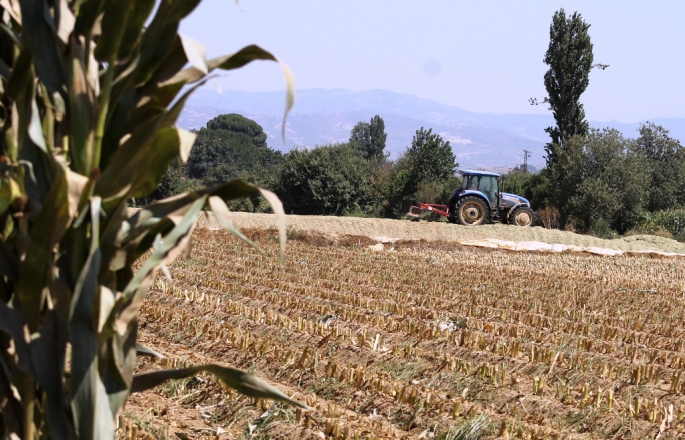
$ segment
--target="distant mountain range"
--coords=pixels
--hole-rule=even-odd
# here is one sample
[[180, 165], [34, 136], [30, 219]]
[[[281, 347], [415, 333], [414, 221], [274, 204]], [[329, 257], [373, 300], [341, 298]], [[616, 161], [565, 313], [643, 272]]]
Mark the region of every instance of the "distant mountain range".
[[[369, 121], [376, 113], [384, 119], [387, 133], [387, 149], [395, 158], [410, 145], [415, 131], [421, 127], [432, 128], [434, 133], [438, 133], [452, 145], [461, 167], [496, 166], [512, 166], [521, 163], [524, 149], [533, 151], [529, 163], [540, 166], [544, 164], [544, 146], [549, 138], [543, 129], [555, 123], [551, 115], [477, 113], [411, 95], [379, 90], [356, 92], [339, 89], [330, 90], [316, 89], [297, 90], [297, 103], [287, 119], [285, 144], [281, 137], [281, 126], [286, 92], [267, 92], [217, 91], [207, 87], [197, 91], [189, 100], [177, 124], [187, 129], [204, 127], [208, 120], [225, 113], [239, 113], [258, 122], [267, 133], [269, 146], [285, 152], [296, 146], [311, 146], [348, 141], [351, 128], [359, 121]], [[677, 139], [685, 141], [685, 118], [655, 118], [650, 121], [663, 126]], [[630, 123], [590, 121], [592, 127], [612, 127], [620, 130], [626, 137], [635, 137], [641, 121]]]

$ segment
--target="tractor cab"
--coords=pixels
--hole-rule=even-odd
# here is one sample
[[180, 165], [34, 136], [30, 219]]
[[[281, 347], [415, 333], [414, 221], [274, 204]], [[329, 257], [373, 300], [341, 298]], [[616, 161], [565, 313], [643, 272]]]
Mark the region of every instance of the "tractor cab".
[[501, 186], [501, 180], [499, 174], [476, 171], [460, 171], [462, 178], [462, 186], [454, 194], [455, 197], [462, 195], [466, 195], [470, 193], [476, 194], [486, 199], [491, 209], [498, 209], [500, 200]]

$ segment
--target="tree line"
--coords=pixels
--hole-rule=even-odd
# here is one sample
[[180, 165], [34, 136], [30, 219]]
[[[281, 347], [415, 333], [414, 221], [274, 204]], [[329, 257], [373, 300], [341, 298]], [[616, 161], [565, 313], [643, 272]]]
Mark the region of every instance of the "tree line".
[[[238, 114], [228, 114], [216, 117], [207, 123], [205, 127], [194, 131], [197, 137], [188, 161], [184, 166], [179, 159], [169, 167], [156, 191], [147, 197], [135, 202], [142, 205], [157, 199], [238, 178], [274, 191], [281, 199], [287, 213], [310, 215], [350, 215], [400, 218], [416, 200], [447, 201], [460, 181], [454, 176], [458, 165], [450, 143], [430, 129], [421, 128], [416, 131], [411, 144], [397, 160], [390, 160], [385, 148], [387, 135], [383, 119], [376, 115], [368, 122], [358, 122], [351, 131], [348, 142], [319, 146], [312, 148], [297, 147], [285, 154], [271, 148], [266, 144], [266, 135], [259, 124]], [[230, 202], [230, 209], [252, 212], [268, 212], [270, 208], [261, 198], [253, 198]]]
[[[196, 131], [197, 138], [186, 165], [174, 161], [164, 176], [158, 189], [141, 203], [238, 178], [272, 190], [281, 198], [287, 213], [310, 215], [347, 215], [394, 218], [402, 218], [412, 204], [422, 201], [446, 203], [461, 181], [455, 174], [458, 164], [450, 144], [439, 135], [422, 127], [417, 130], [410, 145], [400, 157], [391, 161], [385, 147], [387, 135], [382, 117], [376, 115], [368, 122], [360, 122], [351, 130], [349, 142], [306, 148], [296, 148], [285, 154], [268, 147], [262, 126], [238, 114], [227, 114], [209, 121], [206, 127]], [[649, 213], [681, 209], [685, 204], [685, 150], [679, 141], [670, 137], [667, 130], [649, 122], [641, 126], [637, 139], [626, 138], [616, 129], [589, 129], [585, 135], [577, 134], [566, 140], [545, 169], [536, 174], [516, 170], [504, 176], [505, 190], [527, 197], [535, 210], [552, 209], [558, 216], [559, 227], [592, 233], [598, 226], [622, 234], [643, 224]], [[251, 212], [269, 212], [268, 204], [258, 197], [231, 202], [230, 209]], [[671, 227], [677, 235], [681, 230]]]
[[[562, 8], [555, 13], [550, 28], [550, 42], [543, 61], [550, 67], [543, 77], [547, 95], [541, 102], [531, 98], [531, 104], [547, 104], [554, 115], [555, 125], [546, 129], [551, 139], [546, 146], [546, 167], [537, 175], [516, 170], [505, 176], [505, 190], [522, 195], [530, 200], [533, 208], [553, 217], [554, 221], [545, 225], [608, 237], [629, 232], [659, 232], [685, 238], [685, 148], [665, 128], [651, 123], [641, 124], [637, 139], [628, 138], [615, 129], [590, 129], [580, 97], [589, 85], [589, 76], [592, 69], [605, 70], [609, 65], [595, 63], [588, 25], [578, 12], [567, 16]], [[368, 122], [362, 121], [355, 125], [347, 142], [310, 148], [296, 148], [285, 154], [268, 147], [263, 129], [255, 122], [237, 114], [221, 115], [208, 122], [205, 128], [196, 131], [197, 138], [186, 166], [176, 161], [166, 173], [159, 188], [143, 202], [239, 178], [274, 191], [282, 199], [286, 212], [295, 214], [338, 215], [402, 218], [412, 204], [422, 201], [446, 203], [460, 183], [455, 174], [458, 164], [449, 142], [425, 127], [417, 129], [411, 143], [398, 158], [391, 160], [385, 149], [387, 136], [383, 119], [377, 115]], [[246, 200], [232, 202], [231, 209], [253, 212], [269, 211], [267, 204], [257, 196]]]
[[[668, 131], [662, 127], [651, 123], [641, 124], [636, 140], [627, 138], [616, 129], [589, 129], [586, 135], [576, 135], [566, 140], [563, 149], [559, 149], [552, 164], [537, 174], [523, 173], [516, 170], [505, 177], [505, 186], [509, 191], [518, 193], [529, 199], [534, 209], [552, 211], [557, 218], [557, 227], [609, 238], [617, 234], [662, 232], [665, 236], [672, 236], [685, 241], [685, 187], [685, 150], [679, 141], [669, 136]], [[663, 213], [657, 217], [664, 220], [654, 223], [655, 213]]]
[[[551, 138], [546, 147], [546, 168], [537, 176], [517, 176], [517, 183], [532, 202], [534, 208], [543, 209], [549, 208], [558, 214], [558, 226], [608, 236], [616, 233], [624, 234], [632, 230], [643, 233], [645, 228], [658, 229], [685, 241], [685, 151], [679, 141], [670, 137], [666, 128], [650, 123], [641, 124], [638, 139], [627, 139], [619, 131], [611, 129], [590, 129], [580, 98], [589, 85], [590, 72], [594, 69], [605, 70], [610, 65], [595, 62], [588, 24], [578, 12], [568, 16], [562, 8], [553, 15], [549, 34], [550, 38], [544, 61], [549, 67], [543, 78], [548, 96], [542, 102], [548, 104], [557, 125], [545, 129]], [[670, 218], [675, 220], [654, 225], [654, 218]], [[669, 214], [654, 217], [661, 211]], [[531, 99], [531, 104], [538, 104], [537, 99]]]

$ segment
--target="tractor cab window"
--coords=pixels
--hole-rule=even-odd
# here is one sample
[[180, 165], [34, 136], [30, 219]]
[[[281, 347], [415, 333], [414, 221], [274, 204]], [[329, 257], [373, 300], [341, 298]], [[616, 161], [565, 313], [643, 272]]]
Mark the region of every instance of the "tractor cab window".
[[478, 186], [479, 176], [464, 176], [462, 183], [462, 189], [467, 190], [478, 190]]
[[479, 190], [485, 194], [492, 203], [497, 203], [497, 182], [495, 176], [481, 176], [480, 181]]
[[490, 201], [495, 206], [498, 202], [498, 185], [497, 178], [493, 176], [480, 176], [473, 175], [469, 176], [464, 176], [462, 183], [462, 190], [473, 190], [482, 192]]

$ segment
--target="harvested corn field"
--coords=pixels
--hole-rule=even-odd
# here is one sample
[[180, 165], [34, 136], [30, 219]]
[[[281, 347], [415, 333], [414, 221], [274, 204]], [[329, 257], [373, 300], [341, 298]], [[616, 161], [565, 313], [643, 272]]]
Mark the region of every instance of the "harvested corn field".
[[676, 438], [685, 434], [685, 378], [680, 379], [684, 367], [685, 261], [622, 256], [612, 258], [566, 254], [526, 254], [474, 248], [436, 242], [397, 242], [390, 251], [374, 252], [361, 237], [337, 237], [335, 243], [324, 235], [299, 233], [290, 237], [284, 264], [278, 264], [276, 233], [259, 229], [247, 232], [268, 254], [263, 255], [222, 231], [198, 229], [189, 259], [180, 259], [170, 267], [173, 284], [160, 275], [145, 305], [140, 324], [141, 342], [166, 355], [169, 359], [140, 364], [141, 371], [188, 363], [225, 363], [253, 372], [316, 410], [307, 413], [282, 404], [242, 397], [218, 384], [212, 376], [199, 375], [191, 379], [173, 382], [132, 397], [126, 409], [129, 426], [157, 437], [218, 438], [479, 438]]

